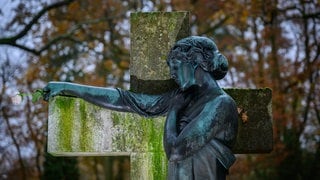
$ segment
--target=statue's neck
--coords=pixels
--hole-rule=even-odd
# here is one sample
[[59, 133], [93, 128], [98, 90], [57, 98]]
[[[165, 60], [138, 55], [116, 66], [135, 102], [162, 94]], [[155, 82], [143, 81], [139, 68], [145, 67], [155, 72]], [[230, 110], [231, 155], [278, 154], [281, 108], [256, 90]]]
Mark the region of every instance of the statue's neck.
[[201, 68], [197, 68], [196, 73], [195, 71], [196, 84], [201, 88], [199, 89], [206, 90], [213, 90], [219, 88], [220, 88], [216, 81], [209, 73], [205, 71]]

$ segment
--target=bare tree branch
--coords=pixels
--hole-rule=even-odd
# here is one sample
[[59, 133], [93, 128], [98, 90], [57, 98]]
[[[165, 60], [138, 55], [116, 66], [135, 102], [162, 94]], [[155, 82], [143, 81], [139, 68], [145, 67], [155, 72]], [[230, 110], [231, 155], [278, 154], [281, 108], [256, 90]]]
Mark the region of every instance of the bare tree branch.
[[[62, 40], [67, 40], [75, 42], [81, 42], [74, 37], [73, 36], [76, 31], [80, 29], [85, 25], [100, 23], [101, 22], [115, 19], [121, 17], [125, 15], [125, 12], [121, 13], [117, 14], [119, 15], [110, 16], [97, 19], [90, 19], [79, 22], [71, 27], [69, 31], [68, 31], [64, 34], [58, 35], [54, 37], [47, 43], [40, 48], [39, 49], [31, 48], [28, 47], [17, 43], [15, 42], [20, 38], [15, 38], [21, 35], [18, 34], [10, 38], [0, 38], [0, 44], [13, 46], [25, 51], [29, 52], [35, 55], [41, 55], [42, 52], [48, 49], [54, 44]], [[71, 2], [74, 0], [70, 0], [67, 2]], [[27, 32], [23, 34], [26, 36]], [[59, 4], [62, 5], [62, 2]], [[68, 3], [64, 3], [65, 5]], [[23, 36], [19, 37], [22, 38]]]
[[64, 0], [66, 1], [62, 1], [54, 3], [46, 7], [45, 7], [36, 14], [33, 18], [20, 32], [15, 35], [10, 37], [0, 38], [0, 45], [8, 45], [16, 47], [26, 51], [32, 53], [36, 55], [40, 55], [40, 53], [44, 50], [40, 51], [27, 47], [23, 45], [21, 45], [16, 42], [17, 40], [22, 38], [23, 37], [29, 32], [33, 25], [35, 25], [42, 16], [47, 12], [52, 9], [58, 8], [69, 4], [75, 0]]
[[27, 33], [31, 28], [34, 24], [36, 24], [39, 19], [47, 12], [52, 9], [54, 9], [63, 6], [67, 5], [74, 1], [75, 0], [65, 0], [67, 1], [63, 1], [55, 3], [43, 8], [42, 10], [38, 12], [38, 13], [25, 27], [22, 31], [13, 37], [11, 37], [12, 39], [16, 41], [16, 40], [21, 38], [27, 34]]

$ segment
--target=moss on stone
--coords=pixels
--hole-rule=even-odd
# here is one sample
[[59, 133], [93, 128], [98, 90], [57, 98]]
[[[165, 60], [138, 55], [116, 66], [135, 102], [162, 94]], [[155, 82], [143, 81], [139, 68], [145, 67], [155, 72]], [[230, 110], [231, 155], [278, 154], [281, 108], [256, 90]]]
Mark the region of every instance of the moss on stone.
[[162, 143], [163, 135], [164, 117], [154, 118], [146, 118], [135, 114], [127, 113], [112, 112], [112, 117], [114, 124], [114, 128], [117, 130], [113, 137], [113, 149], [116, 151], [123, 151], [130, 152], [134, 154], [134, 160], [132, 160], [131, 168], [134, 174], [142, 169], [149, 170], [148, 174], [154, 178], [152, 179], [165, 179], [167, 170], [167, 160], [164, 153], [163, 148], [163, 141]]
[[[131, 77], [135, 77], [131, 79], [131, 90], [138, 92], [143, 92], [155, 94], [152, 90], [156, 90], [158, 92], [166, 92], [167, 88], [163, 88], [162, 83], [153, 83], [152, 86], [146, 84], [151, 81], [167, 81], [170, 79], [169, 74], [169, 69], [166, 63], [167, 55], [170, 49], [176, 41], [190, 35], [190, 30], [188, 20], [189, 12], [160, 12], [142, 13], [140, 12], [131, 14], [131, 44], [130, 65]], [[147, 86], [150, 88], [145, 88]]]
[[59, 114], [59, 117], [64, 118], [58, 121], [58, 129], [59, 131], [57, 136], [58, 140], [59, 150], [63, 151], [68, 152], [72, 151], [72, 141], [71, 143], [72, 138], [70, 138], [72, 135], [72, 121], [74, 118], [74, 114], [69, 112], [74, 112], [74, 101], [71, 99], [67, 101], [63, 100], [65, 99], [59, 98], [61, 99], [56, 99], [55, 105], [58, 110]]
[[[268, 88], [256, 89], [238, 89], [225, 89], [226, 92], [236, 101], [238, 109], [241, 113], [239, 115], [238, 124], [239, 124], [237, 141], [235, 147], [232, 149], [234, 153], [266, 153], [270, 152], [273, 148], [272, 113], [271, 105], [272, 101], [272, 90]], [[241, 119], [243, 118], [242, 114], [246, 116], [246, 119]]]
[[[80, 137], [79, 144], [80, 142], [80, 148], [79, 146], [80, 151], [87, 151], [88, 147], [87, 140], [87, 134], [89, 130], [85, 126], [86, 122], [86, 111], [85, 106], [83, 102], [79, 102], [79, 120], [80, 128], [77, 130], [80, 131], [81, 136]], [[87, 119], [88, 122], [90, 120], [88, 119]]]
[[94, 133], [95, 129], [93, 128], [96, 120], [93, 118], [95, 117], [94, 108], [89, 108], [91, 107], [95, 107], [83, 101], [79, 101], [79, 111], [80, 125], [80, 129], [79, 129], [81, 133], [80, 140], [80, 148], [79, 146], [80, 151], [86, 152], [91, 151], [94, 149], [93, 146], [93, 140], [97, 137], [94, 137]]

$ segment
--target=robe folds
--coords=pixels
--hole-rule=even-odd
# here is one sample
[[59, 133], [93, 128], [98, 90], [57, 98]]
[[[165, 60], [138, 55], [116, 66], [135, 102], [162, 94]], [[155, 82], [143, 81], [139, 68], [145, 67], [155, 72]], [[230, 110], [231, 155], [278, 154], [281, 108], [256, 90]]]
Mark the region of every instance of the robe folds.
[[[230, 166], [237, 160], [230, 149], [235, 142], [238, 126], [236, 108], [234, 101], [220, 89], [215, 93], [211, 93], [212, 95], [206, 97], [213, 100], [222, 96], [228, 101], [221, 106], [218, 106], [209, 113], [212, 117], [206, 117], [208, 124], [204, 124], [205, 137], [201, 137], [189, 140], [184, 145], [182, 142], [182, 151], [178, 152], [179, 158], [174, 158], [174, 153], [175, 145], [170, 144], [171, 140], [167, 137], [174, 136], [179, 136], [179, 133], [183, 133], [184, 129], [185, 128], [191, 131], [196, 127], [188, 127], [188, 125], [202, 113], [205, 107], [196, 103], [201, 103], [202, 99], [200, 97], [199, 100], [187, 102], [183, 112], [176, 116], [176, 134], [171, 135], [165, 133], [172, 133], [165, 129], [164, 133], [164, 145], [168, 161], [168, 180], [180, 180], [213, 179], [224, 179]], [[168, 115], [166, 124], [170, 122], [169, 114], [173, 111], [173, 108], [176, 103], [186, 103], [178, 101], [175, 97], [179, 96], [188, 98], [188, 92], [185, 92], [178, 89], [170, 92], [159, 95], [152, 95], [133, 93], [133, 92], [117, 89], [119, 93], [120, 97], [118, 104], [125, 108], [126, 111], [130, 112], [134, 112], [144, 116], [150, 117], [155, 116]], [[191, 105], [191, 109], [187, 108]]]

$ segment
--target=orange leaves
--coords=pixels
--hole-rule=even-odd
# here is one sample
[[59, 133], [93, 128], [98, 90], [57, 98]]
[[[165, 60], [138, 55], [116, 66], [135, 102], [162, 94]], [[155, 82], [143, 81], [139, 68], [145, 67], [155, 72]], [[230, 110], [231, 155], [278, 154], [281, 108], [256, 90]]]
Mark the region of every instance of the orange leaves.
[[85, 78], [78, 83], [83, 83], [94, 86], [105, 86], [106, 84], [105, 78], [104, 78], [101, 76], [94, 74], [88, 74], [88, 75], [84, 77]]
[[122, 69], [129, 69], [129, 62], [126, 60], [121, 60], [119, 64], [119, 67]]
[[247, 111], [246, 111], [240, 107], [237, 108], [238, 114], [238, 115], [240, 118], [243, 124], [244, 122], [244, 124], [247, 123], [249, 121], [248, 114], [247, 116]]
[[28, 84], [31, 84], [34, 80], [39, 78], [38, 75], [39, 77], [39, 72], [40, 72], [39, 68], [37, 66], [33, 66], [31, 67], [27, 70], [27, 71], [25, 75], [25, 78]]
[[104, 64], [105, 69], [107, 69], [107, 71], [111, 72], [113, 68], [113, 61], [109, 59], [105, 61]]
[[56, 29], [56, 33], [59, 34], [61, 34], [66, 33], [69, 28], [70, 24], [70, 22], [66, 21], [59, 21], [59, 23], [57, 23]]
[[80, 8], [79, 1], [76, 1], [72, 3], [68, 6], [68, 11], [71, 12], [75, 12], [79, 11]]
[[[114, 66], [116, 65], [114, 61], [110, 59], [106, 60], [103, 64], [104, 64], [104, 68], [108, 71], [110, 72], [115, 68]], [[118, 65], [119, 68], [124, 70], [129, 69], [129, 61], [127, 60], [121, 60]]]
[[248, 20], [249, 14], [250, 14], [248, 10], [245, 9], [241, 12], [240, 17], [239, 19], [241, 23], [247, 23], [247, 18]]

